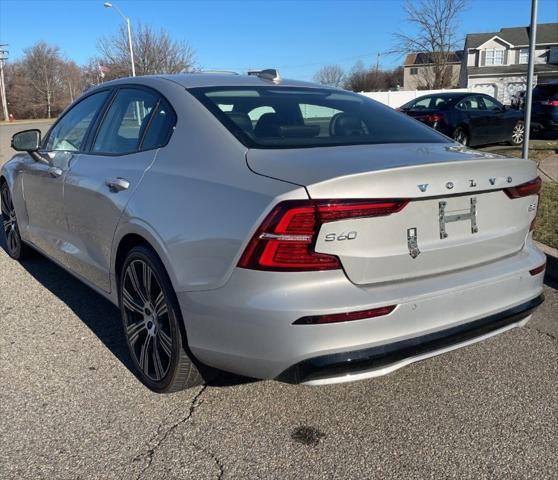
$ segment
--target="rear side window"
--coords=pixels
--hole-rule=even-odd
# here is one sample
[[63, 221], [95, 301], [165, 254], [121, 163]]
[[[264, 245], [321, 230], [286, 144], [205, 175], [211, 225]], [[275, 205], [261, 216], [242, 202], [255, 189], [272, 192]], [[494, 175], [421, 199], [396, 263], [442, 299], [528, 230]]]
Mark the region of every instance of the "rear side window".
[[166, 101], [161, 99], [158, 105], [154, 110], [152, 117], [142, 142], [141, 147], [142, 150], [146, 150], [164, 146], [168, 142], [173, 131], [176, 121], [176, 117], [174, 111]]
[[[296, 148], [387, 143], [445, 143], [450, 141], [432, 129], [364, 96], [343, 91], [326, 89], [270, 86], [266, 87], [228, 87], [194, 88], [188, 90], [203, 104], [245, 145], [254, 148]], [[223, 105], [233, 105], [232, 109], [222, 110]]]
[[94, 152], [113, 154], [124, 154], [139, 151], [141, 141], [148, 128], [153, 109], [157, 106], [159, 99], [157, 94], [143, 89], [123, 88], [118, 91], [99, 128], [92, 150]]

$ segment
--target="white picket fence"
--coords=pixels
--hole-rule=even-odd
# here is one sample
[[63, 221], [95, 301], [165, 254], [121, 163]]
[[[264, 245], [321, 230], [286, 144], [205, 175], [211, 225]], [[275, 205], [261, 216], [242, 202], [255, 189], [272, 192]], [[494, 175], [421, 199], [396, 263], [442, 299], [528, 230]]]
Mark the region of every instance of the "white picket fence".
[[393, 91], [371, 92], [361, 92], [361, 94], [380, 102], [393, 108], [396, 108], [420, 96], [444, 92], [469, 92], [474, 90], [471, 88], [463, 88], [461, 89], [453, 89], [449, 90], [445, 89], [439, 90], [425, 90], [403, 91]]

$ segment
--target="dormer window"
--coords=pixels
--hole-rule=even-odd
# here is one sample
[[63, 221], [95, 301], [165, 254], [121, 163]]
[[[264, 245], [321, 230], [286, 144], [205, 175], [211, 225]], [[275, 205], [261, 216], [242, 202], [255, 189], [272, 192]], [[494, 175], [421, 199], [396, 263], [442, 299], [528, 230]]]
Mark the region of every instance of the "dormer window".
[[485, 65], [504, 65], [505, 50], [503, 49], [485, 49]]

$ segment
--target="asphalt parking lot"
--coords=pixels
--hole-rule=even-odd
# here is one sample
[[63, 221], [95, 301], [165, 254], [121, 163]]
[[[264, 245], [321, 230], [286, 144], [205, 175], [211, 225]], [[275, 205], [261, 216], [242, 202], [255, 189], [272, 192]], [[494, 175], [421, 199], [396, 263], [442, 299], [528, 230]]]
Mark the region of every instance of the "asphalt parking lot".
[[[383, 378], [326, 387], [293, 386], [272, 381], [254, 381], [223, 373], [210, 385], [167, 396], [150, 393], [130, 372], [116, 308], [39, 254], [20, 264], [10, 260], [3, 249], [4, 239], [0, 232], [0, 429], [0, 479], [174, 479], [259, 478], [263, 479], [384, 478], [402, 479], [451, 478], [549, 479], [558, 477], [558, 296], [557, 285], [547, 279], [546, 301], [526, 328], [515, 329], [490, 340], [401, 369]], [[22, 125], [0, 126], [0, 164], [8, 158], [8, 137]]]

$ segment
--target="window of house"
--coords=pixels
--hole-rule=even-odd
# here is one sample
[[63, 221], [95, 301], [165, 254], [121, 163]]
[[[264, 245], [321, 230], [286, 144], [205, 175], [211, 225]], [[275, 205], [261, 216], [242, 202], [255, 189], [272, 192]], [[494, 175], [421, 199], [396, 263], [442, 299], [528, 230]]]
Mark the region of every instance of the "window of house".
[[485, 52], [486, 57], [485, 58], [485, 65], [504, 65], [505, 49], [486, 49]]
[[417, 75], [418, 73], [418, 68], [416, 67], [411, 67], [410, 70], [410, 74], [413, 75]]
[[526, 64], [528, 63], [529, 51], [527, 48], [521, 48], [519, 54], [519, 64]]

